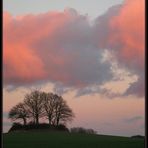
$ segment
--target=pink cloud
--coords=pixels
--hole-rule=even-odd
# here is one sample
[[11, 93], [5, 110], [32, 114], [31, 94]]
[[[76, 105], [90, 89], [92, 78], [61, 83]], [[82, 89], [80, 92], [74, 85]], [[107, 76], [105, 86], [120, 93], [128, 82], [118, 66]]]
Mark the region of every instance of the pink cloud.
[[126, 0], [123, 5], [118, 14], [111, 19], [110, 24], [111, 31], [115, 33], [110, 34], [110, 37], [109, 44], [113, 45], [120, 44], [120, 49], [116, 51], [117, 53], [117, 58], [122, 61], [122, 62], [132, 66], [135, 66], [142, 69], [144, 68], [145, 44], [145, 1], [143, 0]]
[[[30, 81], [34, 81], [38, 79], [40, 79], [46, 76], [46, 73], [43, 67], [43, 64], [41, 60], [35, 53], [30, 46], [30, 43], [36, 38], [37, 34], [37, 32], [36, 31], [34, 35], [33, 32], [33, 26], [31, 27], [30, 23], [33, 25], [31, 21], [29, 24], [28, 19], [26, 23], [26, 17], [19, 18], [14, 18], [9, 14], [6, 12], [4, 12], [4, 19], [3, 38], [3, 54], [4, 74], [4, 79], [6, 83], [15, 83], [23, 81], [23, 80], [28, 82]], [[31, 16], [28, 16], [29, 21]], [[28, 21], [28, 26], [27, 24]]]
[[133, 93], [142, 96], [144, 95], [145, 90], [145, 78], [144, 74], [145, 70], [144, 71], [145, 63], [144, 65], [145, 57], [145, 1], [143, 0], [125, 0], [123, 4], [111, 7], [104, 15], [99, 17], [96, 19], [95, 32], [99, 32], [98, 33], [95, 38], [99, 47], [102, 48], [107, 48], [113, 55], [117, 60], [119, 65], [126, 68], [127, 69], [131, 72], [135, 74], [139, 77], [138, 81], [131, 85], [128, 91], [127, 90], [127, 94], [129, 94]]
[[145, 65], [144, 60], [145, 62], [145, 1], [143, 0], [126, 0], [123, 5], [118, 15], [112, 18], [110, 22], [110, 26], [113, 33], [110, 36], [109, 44], [113, 45], [118, 46], [117, 50], [114, 51], [119, 62], [123, 65], [130, 69], [132, 71], [136, 73], [139, 77], [138, 81], [131, 86], [127, 91], [127, 94], [133, 93], [137, 93], [139, 96], [143, 96], [145, 91], [144, 83], [145, 83], [144, 71]]
[[[84, 88], [93, 85], [100, 85], [107, 81], [112, 79], [112, 74], [110, 70], [110, 63], [101, 63], [102, 54], [105, 48], [109, 49], [115, 56], [120, 64], [126, 66], [130, 70], [140, 76], [144, 74], [140, 72], [144, 70], [144, 0], [127, 0], [124, 4], [115, 6], [111, 8], [103, 15], [96, 19], [94, 25], [90, 25], [89, 19], [85, 16], [79, 14], [73, 9], [68, 9], [63, 12], [49, 12], [36, 15], [30, 14], [23, 16], [12, 17], [8, 12], [4, 12], [3, 31], [3, 65], [4, 83], [16, 86], [27, 84], [33, 84], [34, 82], [49, 81], [55, 83], [61, 83], [65, 86]], [[143, 79], [138, 79], [143, 81]]]
[[[4, 82], [7, 83], [19, 85], [26, 83], [32, 83], [36, 81], [40, 81], [44, 80], [61, 82], [67, 85], [72, 85], [80, 87], [92, 82], [86, 82], [91, 75], [96, 77], [96, 74], [93, 74], [91, 69], [96, 69], [97, 63], [97, 58], [94, 53], [89, 55], [89, 52], [94, 48], [91, 42], [89, 34], [91, 32], [87, 17], [79, 15], [76, 11], [72, 9], [68, 9], [63, 12], [49, 12], [44, 14], [34, 15], [19, 16], [15, 18], [9, 14], [4, 12], [4, 35], [3, 33], [4, 41]], [[95, 68], [88, 67], [83, 64], [90, 64], [94, 63]], [[90, 46], [90, 49], [87, 49], [87, 46]], [[88, 59], [84, 57], [88, 55]], [[85, 70], [83, 72], [82, 66]], [[85, 52], [83, 55], [83, 50]], [[103, 68], [100, 66], [101, 70]]]

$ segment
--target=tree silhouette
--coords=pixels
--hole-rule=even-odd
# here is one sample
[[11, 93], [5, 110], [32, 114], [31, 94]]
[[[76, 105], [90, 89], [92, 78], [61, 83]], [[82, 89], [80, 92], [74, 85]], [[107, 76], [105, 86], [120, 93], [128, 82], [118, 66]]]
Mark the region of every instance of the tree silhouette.
[[52, 93], [47, 93], [43, 92], [42, 95], [43, 101], [43, 105], [45, 112], [45, 116], [46, 116], [48, 120], [50, 125], [52, 125], [54, 121], [53, 122], [54, 116], [55, 104], [56, 100], [56, 96]]
[[65, 123], [72, 120], [74, 116], [74, 114], [62, 97], [52, 93], [44, 93], [43, 92], [42, 97], [44, 101], [43, 105], [45, 110], [45, 117], [46, 115], [49, 122], [49, 124], [55, 125], [58, 126], [60, 122], [61, 123]]
[[54, 123], [57, 127], [59, 124], [60, 123], [65, 123], [72, 120], [74, 116], [74, 114], [70, 108], [67, 104], [66, 102], [62, 97], [55, 94], [56, 101], [55, 102], [54, 117]]
[[43, 92], [38, 90], [35, 90], [30, 93], [26, 94], [23, 103], [20, 103], [12, 108], [9, 113], [9, 118], [13, 119], [11, 120], [21, 119], [24, 121], [24, 125], [26, 125], [26, 120], [27, 118], [32, 119], [32, 122], [36, 124], [39, 124], [39, 119], [43, 117], [47, 117], [45, 118], [48, 119], [49, 124], [57, 127], [61, 124], [65, 124], [70, 121], [74, 118], [74, 114], [71, 108], [69, 107], [64, 99], [56, 94]]
[[29, 115], [27, 110], [26, 109], [26, 105], [24, 103], [20, 103], [18, 104], [11, 109], [9, 113], [9, 118], [14, 121], [20, 119], [22, 119], [24, 123], [25, 126], [27, 123], [27, 118], [29, 118]]
[[41, 96], [42, 96], [40, 91], [36, 90], [34, 92], [33, 90], [30, 94], [26, 94], [24, 101], [24, 102], [27, 107], [28, 114], [33, 118], [33, 122], [36, 124], [39, 124], [39, 119], [41, 116], [42, 118], [44, 114], [43, 105], [43, 101]]

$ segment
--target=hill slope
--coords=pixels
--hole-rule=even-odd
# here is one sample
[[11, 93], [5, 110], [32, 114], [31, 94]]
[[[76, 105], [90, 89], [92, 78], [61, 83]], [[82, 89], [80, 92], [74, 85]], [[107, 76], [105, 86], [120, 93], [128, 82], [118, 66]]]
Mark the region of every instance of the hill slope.
[[144, 148], [144, 139], [135, 139], [124, 137], [112, 136], [98, 135], [78, 134], [67, 133], [59, 132], [49, 132], [51, 133], [45, 132], [25, 132], [23, 133], [8, 133], [3, 135], [3, 147], [6, 148]]

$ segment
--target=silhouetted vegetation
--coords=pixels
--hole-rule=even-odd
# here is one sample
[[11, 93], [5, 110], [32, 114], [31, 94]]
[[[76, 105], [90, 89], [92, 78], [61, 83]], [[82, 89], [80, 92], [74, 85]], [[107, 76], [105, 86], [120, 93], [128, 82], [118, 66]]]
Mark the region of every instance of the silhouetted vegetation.
[[22, 124], [18, 123], [13, 123], [12, 127], [10, 128], [9, 132], [14, 131], [18, 131], [22, 130], [22, 126], [23, 128]]
[[[12, 121], [13, 122], [17, 120], [17, 121], [22, 122], [23, 120], [23, 125], [16, 123], [15, 122], [10, 130], [11, 131], [14, 129], [26, 129], [24, 130], [31, 128], [51, 128], [49, 129], [55, 128], [59, 130], [66, 130], [66, 123], [72, 121], [73, 117], [74, 119], [74, 114], [71, 108], [67, 105], [66, 101], [61, 97], [63, 96], [59, 96], [56, 94], [43, 92], [41, 91], [35, 90], [30, 93], [25, 95], [24, 101], [21, 103], [19, 103], [11, 109], [9, 113], [9, 117]], [[39, 119], [43, 119], [48, 120], [49, 124], [41, 124], [39, 123]]]
[[141, 135], [135, 135], [130, 137], [133, 138], [144, 139], [145, 137]]
[[9, 113], [9, 118], [13, 121], [17, 120], [21, 120], [22, 119], [24, 123], [24, 125], [26, 125], [27, 119], [28, 117], [29, 119], [29, 114], [28, 109], [27, 111], [25, 106], [27, 106], [23, 103], [20, 103], [18, 104], [11, 109]]
[[73, 127], [75, 128], [71, 128], [70, 132], [71, 130], [71, 133], [78, 133], [91, 134], [97, 134], [97, 132], [92, 129], [86, 129], [82, 127]]
[[40, 95], [42, 95], [43, 102], [44, 116], [46, 116], [49, 122], [49, 124], [53, 125], [57, 125], [57, 126], [61, 123], [65, 123], [72, 120], [74, 116], [73, 112], [72, 111], [69, 107], [66, 102], [62, 97], [52, 93], [44, 93], [44, 92]]
[[34, 91], [29, 94], [26, 94], [25, 96], [24, 103], [26, 106], [26, 110], [27, 112], [30, 116], [35, 124], [39, 124], [39, 118], [43, 117], [44, 115], [43, 100], [45, 98], [42, 98], [42, 92], [41, 92], [37, 90]]
[[47, 124], [47, 123], [34, 124], [32, 123], [25, 125], [23, 125], [19, 123], [13, 123], [12, 127], [10, 128], [9, 132], [15, 132], [13, 131], [17, 132], [21, 132], [25, 131], [23, 132], [30, 131], [48, 131], [46, 132], [51, 131], [60, 131], [69, 132], [68, 128], [64, 125], [61, 124], [57, 126]]
[[[14, 122], [12, 126], [9, 131], [9, 132], [18, 131], [45, 131], [64, 131], [69, 132], [68, 128], [66, 127], [66, 123], [70, 121], [74, 118], [74, 114], [71, 108], [67, 105], [66, 101], [61, 97], [63, 96], [59, 96], [56, 94], [43, 92], [41, 91], [35, 90], [30, 93], [26, 94], [24, 99], [22, 103], [19, 103], [10, 110], [9, 114], [9, 118]], [[80, 127], [73, 127], [75, 128], [71, 128], [70, 133], [75, 133], [96, 134], [97, 132], [92, 129], [87, 129]], [[48, 121], [48, 125], [47, 123], [39, 123], [39, 119], [43, 119], [42, 118]], [[18, 121], [18, 123], [17, 123], [13, 121]], [[20, 123], [24, 122], [23, 123], [23, 124]]]

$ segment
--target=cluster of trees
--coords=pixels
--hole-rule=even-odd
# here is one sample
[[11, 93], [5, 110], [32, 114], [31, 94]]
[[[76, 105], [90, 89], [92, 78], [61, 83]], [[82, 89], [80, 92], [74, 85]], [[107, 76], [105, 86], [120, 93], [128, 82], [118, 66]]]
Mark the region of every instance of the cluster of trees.
[[97, 132], [92, 129], [88, 129], [81, 127], [73, 127], [75, 128], [71, 128], [70, 132], [71, 130], [71, 133], [77, 133], [90, 134], [97, 134]]
[[28, 94], [26, 94], [24, 99], [23, 102], [19, 103], [11, 109], [9, 113], [9, 117], [12, 121], [19, 120], [23, 121], [24, 125], [26, 125], [30, 122], [31, 122], [37, 125], [38, 123], [39, 125], [39, 119], [43, 118], [47, 120], [50, 125], [57, 126], [60, 124], [64, 124], [70, 121], [74, 118], [74, 114], [71, 108], [69, 107], [64, 99], [56, 94], [43, 92], [44, 91], [35, 90]]

